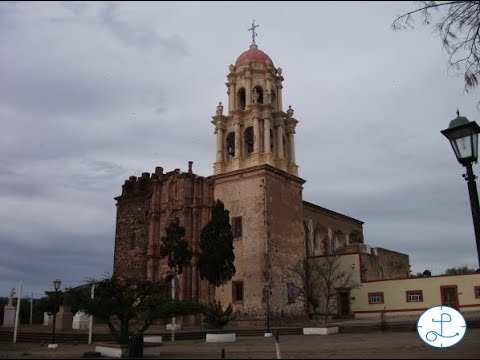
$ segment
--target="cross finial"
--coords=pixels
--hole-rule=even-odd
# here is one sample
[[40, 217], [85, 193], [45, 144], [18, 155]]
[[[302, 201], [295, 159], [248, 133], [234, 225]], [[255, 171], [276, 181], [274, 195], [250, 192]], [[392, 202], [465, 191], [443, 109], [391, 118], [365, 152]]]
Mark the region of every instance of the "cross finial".
[[252, 45], [256, 44], [255, 42], [255, 38], [257, 35], [256, 31], [254, 30], [260, 25], [255, 25], [255, 20], [253, 20], [252, 25], [252, 27], [247, 31], [252, 31]]
[[460, 114], [460, 113], [458, 109], [456, 111], [458, 117]]

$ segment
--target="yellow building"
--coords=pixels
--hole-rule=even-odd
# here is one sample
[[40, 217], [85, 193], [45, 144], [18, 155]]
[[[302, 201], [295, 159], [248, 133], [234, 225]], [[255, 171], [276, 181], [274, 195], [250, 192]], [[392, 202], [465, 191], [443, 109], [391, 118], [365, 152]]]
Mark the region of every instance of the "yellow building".
[[[412, 315], [419, 315], [426, 310], [434, 306], [443, 305], [451, 306], [462, 312], [480, 311], [480, 273], [475, 273], [460, 275], [441, 275], [428, 277], [367, 280], [361, 270], [366, 268], [360, 252], [354, 254], [342, 255], [340, 260], [342, 269], [352, 273], [354, 280], [361, 286], [350, 290], [350, 299], [348, 299], [349, 313], [358, 318], [380, 317], [383, 313], [385, 317]], [[339, 298], [335, 299], [337, 303], [337, 313], [341, 316], [342, 306], [340, 302], [344, 301], [339, 292]], [[322, 257], [311, 257], [312, 262]]]

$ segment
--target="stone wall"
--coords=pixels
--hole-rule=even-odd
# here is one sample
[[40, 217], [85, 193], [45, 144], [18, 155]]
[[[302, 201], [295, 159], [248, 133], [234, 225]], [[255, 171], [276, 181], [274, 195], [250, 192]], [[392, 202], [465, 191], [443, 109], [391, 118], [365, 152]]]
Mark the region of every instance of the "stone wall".
[[179, 168], [164, 174], [162, 167], [157, 167], [154, 174], [145, 173], [139, 178], [132, 176], [125, 183], [122, 188], [122, 195], [116, 197], [117, 203], [117, 215], [114, 268], [114, 275], [144, 278], [153, 280], [164, 279], [170, 275], [166, 258], [160, 258], [161, 237], [165, 236], [165, 229], [174, 217], [179, 217], [180, 225], [185, 228], [185, 239], [188, 241], [193, 254], [191, 263], [178, 278], [176, 290], [177, 299], [192, 298], [205, 303], [208, 299], [208, 283], [199, 278], [197, 266], [199, 252], [200, 232], [210, 219], [211, 206], [213, 202], [213, 186], [211, 181], [207, 178], [193, 174], [191, 162], [187, 172], [181, 172]]
[[363, 243], [363, 222], [361, 221], [333, 211], [305, 201], [303, 201], [303, 214], [307, 248], [308, 256], [317, 256], [335, 253], [339, 254], [344, 252], [346, 247], [351, 244], [359, 243]]

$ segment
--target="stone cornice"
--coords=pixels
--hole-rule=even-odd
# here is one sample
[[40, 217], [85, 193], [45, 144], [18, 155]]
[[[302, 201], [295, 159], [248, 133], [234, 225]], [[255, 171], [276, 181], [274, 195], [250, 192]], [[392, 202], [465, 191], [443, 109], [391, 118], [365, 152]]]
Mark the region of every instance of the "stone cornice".
[[215, 175], [209, 176], [208, 179], [214, 180], [226, 179], [230, 177], [239, 175], [248, 174], [253, 174], [254, 172], [269, 171], [293, 181], [298, 183], [300, 185], [304, 184], [307, 181], [299, 177], [291, 174], [285, 171], [268, 164], [261, 164], [259, 165], [253, 166], [241, 169]]

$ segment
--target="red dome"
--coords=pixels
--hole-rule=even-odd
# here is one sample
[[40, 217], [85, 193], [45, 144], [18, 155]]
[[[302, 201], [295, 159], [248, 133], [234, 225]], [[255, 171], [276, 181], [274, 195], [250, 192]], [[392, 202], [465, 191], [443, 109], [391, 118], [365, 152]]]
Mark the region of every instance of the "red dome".
[[267, 54], [260, 50], [258, 48], [256, 45], [252, 45], [250, 49], [242, 53], [237, 59], [235, 63], [235, 67], [240, 65], [248, 59], [248, 60], [255, 61], [261, 61], [270, 60], [273, 66], [273, 62]]

